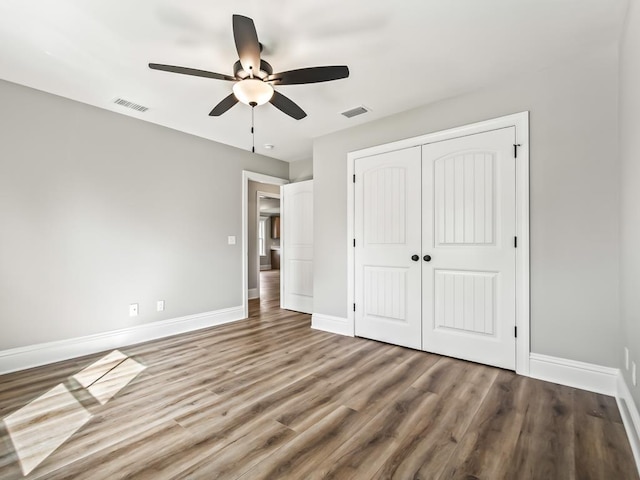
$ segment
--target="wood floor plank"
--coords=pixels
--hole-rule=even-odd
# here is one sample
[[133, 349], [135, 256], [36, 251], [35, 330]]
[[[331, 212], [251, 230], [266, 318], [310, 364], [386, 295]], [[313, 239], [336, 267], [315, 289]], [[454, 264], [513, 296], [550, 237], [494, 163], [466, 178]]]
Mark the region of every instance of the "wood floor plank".
[[506, 474], [510, 467], [510, 461], [516, 444], [522, 430], [527, 406], [527, 399], [530, 392], [526, 388], [525, 378], [506, 371], [500, 371], [491, 389], [485, 398], [473, 421], [450, 458], [447, 466], [439, 478], [442, 480], [476, 478], [480, 479], [507, 478]]
[[439, 400], [436, 395], [409, 387], [402, 395], [391, 401], [369, 422], [361, 428], [336, 450], [324, 463], [324, 467], [313, 473], [309, 478], [335, 479], [374, 478], [375, 474], [394, 451], [396, 451], [401, 440], [411, 435], [417, 423], [432, 412]]
[[381, 368], [375, 373], [376, 379], [368, 384], [363, 384], [359, 390], [352, 395], [344, 395], [343, 401], [345, 405], [359, 411], [365, 411], [371, 415], [375, 415], [379, 409], [387, 405], [406, 390], [422, 372], [438, 361], [437, 357], [429, 354], [419, 354], [411, 357], [399, 365], [390, 365], [386, 368]]
[[575, 443], [573, 439], [573, 432], [576, 426], [573, 405], [573, 389], [528, 378], [526, 383], [530, 385], [530, 394], [521, 432], [514, 448], [507, 473], [507, 477], [516, 475], [524, 480], [530, 480], [542, 478], [560, 478], [564, 476], [575, 478]]
[[[226, 480], [237, 479], [262, 461], [283, 445], [288, 442], [296, 435], [294, 431], [275, 421], [266, 420], [257, 425], [255, 432], [248, 433], [243, 437], [236, 439], [214, 454], [208, 456], [189, 468], [180, 472], [179, 476], [185, 478], [214, 478], [218, 480]], [[153, 479], [158, 477], [149, 477]]]
[[90, 456], [83, 456], [81, 460], [63, 466], [55, 471], [51, 472], [46, 469], [36, 472], [35, 478], [51, 480], [60, 480], [72, 478], [79, 480], [107, 480], [115, 478], [129, 478], [144, 464], [164, 456], [173, 449], [186, 446], [188, 437], [182, 428], [173, 422], [168, 422], [129, 437], [97, 452]]
[[[440, 394], [435, 394], [438, 400], [431, 410], [419, 417], [410, 433], [399, 439], [397, 447], [393, 453], [389, 455], [375, 477], [400, 480], [408, 478], [434, 479], [440, 476], [483, 402], [493, 385], [498, 373], [496, 369], [486, 367], [463, 369], [465, 375], [460, 379], [460, 370], [451, 369], [450, 388], [442, 389]], [[441, 366], [441, 361], [429, 371], [443, 381], [447, 376], [442, 374], [437, 366]], [[432, 393], [428, 389], [423, 391]]]
[[309, 478], [319, 467], [325, 463], [326, 457], [348, 439], [353, 431], [358, 431], [369, 419], [360, 413], [344, 406], [340, 406], [306, 431], [302, 433], [241, 477], [244, 480], [269, 480], [283, 478]]
[[[632, 455], [624, 426], [617, 422], [612, 422], [598, 416], [584, 413], [584, 409], [577, 407], [575, 415], [575, 464], [576, 478], [589, 480], [609, 478], [614, 479], [636, 480], [640, 477], [637, 472], [630, 469], [628, 463], [625, 459]], [[581, 392], [574, 396], [577, 404], [583, 406]]]

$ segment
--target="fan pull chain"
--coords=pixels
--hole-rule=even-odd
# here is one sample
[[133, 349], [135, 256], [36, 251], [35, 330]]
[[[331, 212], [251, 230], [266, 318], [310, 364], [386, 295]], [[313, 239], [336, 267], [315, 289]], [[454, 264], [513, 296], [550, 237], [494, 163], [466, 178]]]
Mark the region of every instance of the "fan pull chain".
[[252, 102], [251, 109], [252, 114], [251, 115], [251, 124], [252, 144], [252, 153], [255, 153], [255, 137], [254, 120], [254, 116], [255, 106], [254, 102]]

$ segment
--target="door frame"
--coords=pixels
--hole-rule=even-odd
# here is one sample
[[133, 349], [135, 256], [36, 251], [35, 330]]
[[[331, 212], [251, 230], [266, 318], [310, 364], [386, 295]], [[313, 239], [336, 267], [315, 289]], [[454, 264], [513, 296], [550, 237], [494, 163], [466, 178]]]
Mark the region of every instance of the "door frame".
[[248, 216], [248, 184], [249, 180], [257, 182], [272, 184], [282, 186], [291, 182], [287, 179], [268, 175], [246, 170], [242, 170], [242, 216], [241, 220], [242, 242], [242, 287], [243, 309], [243, 317], [247, 319], [249, 315], [248, 308]]
[[355, 229], [355, 189], [353, 181], [355, 159], [361, 158], [388, 152], [457, 138], [515, 126], [517, 150], [516, 177], [516, 233], [518, 240], [516, 251], [516, 310], [515, 314], [518, 333], [516, 340], [516, 373], [529, 376], [530, 350], [530, 249], [529, 226], [529, 112], [525, 111], [509, 115], [406, 139], [347, 153], [347, 242], [347, 312], [348, 334], [355, 337], [355, 315], [353, 309], [355, 301], [355, 256], [353, 244]]

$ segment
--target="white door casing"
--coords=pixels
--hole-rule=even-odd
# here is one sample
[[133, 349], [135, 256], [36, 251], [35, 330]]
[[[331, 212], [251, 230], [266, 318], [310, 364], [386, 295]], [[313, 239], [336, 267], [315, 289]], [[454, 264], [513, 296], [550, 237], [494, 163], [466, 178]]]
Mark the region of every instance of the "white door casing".
[[[420, 210], [421, 199], [420, 188], [421, 154], [420, 146], [355, 160], [355, 243], [355, 334], [361, 336], [417, 349], [421, 349], [421, 323], [420, 288], [421, 262], [419, 258], [421, 245]], [[410, 259], [415, 255], [419, 261]]]
[[[423, 320], [423, 350], [514, 370], [516, 359], [514, 328], [516, 324], [515, 288], [516, 262], [514, 239], [516, 235], [516, 179], [514, 151], [515, 127], [511, 127], [430, 144], [422, 146], [423, 196], [422, 220], [423, 230], [422, 260]], [[424, 261], [425, 255], [431, 256], [431, 261]]]
[[281, 262], [284, 266], [282, 272], [282, 308], [313, 314], [313, 180], [303, 182], [293, 183], [281, 187], [281, 201], [282, 233], [281, 237], [282, 251], [282, 257]]

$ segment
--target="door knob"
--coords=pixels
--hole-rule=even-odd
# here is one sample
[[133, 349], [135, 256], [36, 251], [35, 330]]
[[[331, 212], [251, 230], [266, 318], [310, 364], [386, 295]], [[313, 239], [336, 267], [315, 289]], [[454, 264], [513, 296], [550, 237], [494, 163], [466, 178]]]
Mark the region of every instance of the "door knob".
[[419, 255], [413, 254], [415, 255], [412, 255], [411, 259], [414, 261], [419, 261]]
[[425, 255], [423, 258], [424, 261], [427, 262], [431, 261], [431, 256], [429, 255]]

